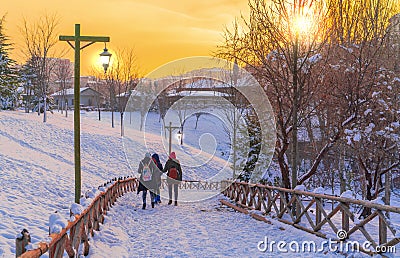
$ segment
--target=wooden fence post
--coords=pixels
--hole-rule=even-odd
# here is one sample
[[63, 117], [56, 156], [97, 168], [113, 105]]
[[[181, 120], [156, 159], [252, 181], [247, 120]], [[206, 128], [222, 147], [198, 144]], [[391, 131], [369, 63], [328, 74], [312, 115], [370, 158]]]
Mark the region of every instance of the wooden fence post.
[[387, 227], [385, 222], [379, 215], [379, 245], [382, 245], [387, 243]]
[[25, 250], [26, 245], [30, 243], [31, 239], [29, 232], [25, 229], [23, 229], [20, 236], [16, 238], [16, 257], [18, 257], [23, 254], [26, 250], [26, 248]]
[[[349, 230], [349, 215], [346, 213], [344, 208], [341, 208], [342, 218], [342, 230], [345, 230], [346, 232], [346, 234]], [[348, 203], [342, 203], [342, 205], [346, 207], [348, 209], [350, 208]]]
[[315, 198], [315, 201], [316, 215], [315, 217], [316, 221], [315, 225], [318, 225], [321, 221], [322, 216], [320, 207], [319, 206], [318, 204], [317, 206], [317, 202], [321, 201], [320, 200], [319, 198]]

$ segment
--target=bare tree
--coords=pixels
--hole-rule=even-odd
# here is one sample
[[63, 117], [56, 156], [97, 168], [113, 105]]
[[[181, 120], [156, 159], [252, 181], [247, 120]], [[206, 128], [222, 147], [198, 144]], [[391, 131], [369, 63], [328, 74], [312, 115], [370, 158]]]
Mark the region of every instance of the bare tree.
[[35, 93], [39, 97], [38, 114], [40, 114], [41, 99], [43, 99], [43, 105], [44, 113], [43, 122], [46, 122], [47, 118], [46, 112], [47, 108], [47, 96], [50, 79], [50, 75], [53, 69], [54, 65], [50, 60], [51, 57], [57, 56], [54, 47], [58, 40], [58, 34], [57, 28], [59, 23], [59, 19], [56, 14], [52, 15], [46, 14], [33, 23], [24, 18], [22, 26], [20, 30], [25, 42], [24, 52], [28, 60], [31, 60], [36, 75], [37, 85], [38, 83]]
[[63, 113], [63, 111], [66, 107], [66, 100], [65, 96], [66, 94], [66, 90], [70, 87], [73, 74], [72, 71], [71, 62], [67, 59], [59, 59], [55, 60], [55, 65], [53, 71], [54, 77], [56, 81], [59, 85], [59, 91], [61, 95], [61, 103], [58, 103], [58, 108], [61, 109], [61, 113]]
[[136, 55], [133, 49], [130, 49], [122, 49], [117, 51], [113, 64], [109, 69], [107, 76], [107, 82], [109, 86], [110, 95], [110, 99], [112, 104], [112, 113], [114, 110], [114, 105], [116, 106], [119, 113], [120, 113], [121, 129], [121, 136], [125, 135], [123, 129], [124, 128], [123, 121], [124, 114], [127, 103], [132, 91], [138, 83], [139, 79], [139, 72], [138, 68]]
[[[326, 158], [330, 150], [345, 138], [345, 131], [361, 118], [363, 108], [371, 101], [372, 88], [378, 84], [379, 68], [384, 61], [379, 58], [384, 42], [388, 21], [394, 10], [394, 3], [386, 0], [378, 1], [369, 0], [364, 2], [345, 0], [317, 1], [290, 1], [273, 0], [268, 3], [261, 0], [251, 0], [249, 4], [250, 8], [250, 20], [243, 19], [244, 26], [239, 26], [239, 21], [235, 22], [233, 28], [225, 32], [225, 43], [219, 50], [217, 55], [231, 60], [235, 59], [253, 73], [264, 87], [274, 109], [277, 123], [277, 140], [275, 153], [282, 174], [283, 186], [288, 188], [305, 182], [316, 173], [325, 159], [326, 165], [330, 164]], [[298, 153], [296, 145], [298, 141], [297, 127], [308, 127], [314, 150], [315, 156], [310, 160], [310, 164], [301, 175], [297, 175]], [[308, 17], [314, 17], [308, 33], [304, 35], [293, 22]], [[322, 137], [313, 137], [310, 125], [312, 120], [318, 120], [317, 126]], [[291, 143], [292, 150], [291, 179], [290, 183], [289, 165], [287, 153]], [[299, 24], [307, 27], [307, 20]]]
[[[242, 19], [244, 25], [239, 26], [239, 21], [235, 22], [231, 30], [227, 29], [225, 33], [225, 44], [219, 48], [218, 56], [231, 60], [235, 60], [254, 74], [261, 84], [267, 88], [266, 92], [276, 113], [277, 131], [276, 155], [282, 174], [283, 186], [287, 188], [295, 187], [297, 183], [297, 168], [298, 164], [297, 151], [297, 129], [305, 119], [310, 116], [306, 104], [318, 93], [319, 89], [311, 79], [312, 75], [316, 70], [312, 68], [322, 59], [318, 52], [328, 39], [329, 31], [324, 27], [325, 10], [322, 6], [324, 1], [296, 1], [290, 2], [282, 0], [275, 0], [268, 2], [260, 0], [249, 0], [250, 14], [249, 20]], [[289, 165], [287, 154], [290, 142], [292, 142], [292, 176], [290, 177]]]

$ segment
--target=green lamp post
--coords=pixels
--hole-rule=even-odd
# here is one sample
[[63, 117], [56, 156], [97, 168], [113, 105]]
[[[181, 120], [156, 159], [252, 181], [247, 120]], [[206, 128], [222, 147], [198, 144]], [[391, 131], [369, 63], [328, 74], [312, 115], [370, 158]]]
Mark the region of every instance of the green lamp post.
[[[75, 171], [75, 202], [78, 203], [80, 202], [81, 190], [81, 169], [80, 146], [80, 50], [97, 42], [110, 42], [110, 37], [92, 36], [82, 36], [80, 33], [80, 24], [75, 24], [75, 35], [71, 36], [59, 36], [59, 41], [66, 41], [74, 50], [74, 149]], [[108, 59], [107, 63], [102, 63], [106, 73], [111, 55], [108, 51], [104, 51], [100, 56]], [[90, 42], [85, 45], [81, 47], [81, 42]], [[102, 62], [106, 62], [107, 59], [104, 60], [102, 59]], [[74, 44], [70, 43], [74, 41]]]

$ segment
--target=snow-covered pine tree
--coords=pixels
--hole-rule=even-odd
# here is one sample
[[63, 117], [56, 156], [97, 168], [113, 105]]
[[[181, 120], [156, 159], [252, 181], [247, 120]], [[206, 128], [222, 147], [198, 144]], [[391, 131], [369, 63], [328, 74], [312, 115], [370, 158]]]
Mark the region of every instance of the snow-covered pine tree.
[[24, 64], [20, 70], [20, 78], [22, 85], [24, 89], [25, 98], [24, 99], [25, 112], [29, 114], [29, 109], [30, 109], [35, 97], [34, 92], [34, 88], [36, 84], [37, 86], [37, 79], [36, 81], [37, 76], [32, 62], [32, 58]]
[[9, 38], [4, 34], [5, 28], [5, 14], [0, 20], [0, 108], [5, 109], [14, 108], [18, 98], [17, 89], [18, 85], [18, 81], [17, 72], [15, 66], [16, 62], [10, 58], [9, 53], [12, 49], [12, 43], [10, 43]]

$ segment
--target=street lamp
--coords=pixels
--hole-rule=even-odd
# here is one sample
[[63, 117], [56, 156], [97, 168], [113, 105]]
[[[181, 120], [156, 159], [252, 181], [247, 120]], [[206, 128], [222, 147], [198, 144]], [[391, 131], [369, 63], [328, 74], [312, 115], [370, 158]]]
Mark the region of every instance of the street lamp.
[[179, 141], [182, 146], [183, 141], [182, 143], [182, 139], [183, 135], [181, 131], [179, 130], [177, 134], [178, 141]]
[[[172, 130], [176, 129], [180, 129], [182, 127], [178, 127], [172, 126], [172, 121], [171, 123], [170, 121], [169, 126], [165, 126], [165, 128], [169, 130], [169, 149], [168, 156], [171, 152], [172, 148], [171, 138], [172, 140]], [[179, 130], [178, 133], [178, 138], [182, 137], [182, 134]]]
[[[59, 36], [59, 41], [66, 41], [74, 50], [74, 115], [74, 149], [75, 171], [75, 202], [78, 203], [80, 202], [81, 190], [81, 169], [80, 146], [80, 50], [97, 42], [110, 42], [110, 37], [88, 36], [84, 36], [80, 35], [80, 24], [75, 24], [75, 35], [71, 36]], [[81, 47], [81, 42], [90, 42], [85, 45]], [[74, 45], [70, 43], [74, 41]]]
[[112, 55], [105, 46], [104, 50], [103, 52], [98, 55], [100, 55], [100, 59], [103, 67], [104, 68], [104, 72], [106, 73], [109, 66], [110, 60]]

